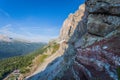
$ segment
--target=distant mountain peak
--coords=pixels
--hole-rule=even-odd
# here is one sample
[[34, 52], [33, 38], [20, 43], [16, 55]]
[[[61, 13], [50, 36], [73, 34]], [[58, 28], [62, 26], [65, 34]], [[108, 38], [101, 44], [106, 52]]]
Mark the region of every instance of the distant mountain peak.
[[0, 41], [10, 42], [14, 39], [13, 38], [6, 36], [8, 35], [0, 34]]
[[0, 41], [9, 42], [15, 42], [15, 41], [19, 42], [32, 43], [31, 41], [20, 38], [13, 38], [3, 34], [0, 34]]

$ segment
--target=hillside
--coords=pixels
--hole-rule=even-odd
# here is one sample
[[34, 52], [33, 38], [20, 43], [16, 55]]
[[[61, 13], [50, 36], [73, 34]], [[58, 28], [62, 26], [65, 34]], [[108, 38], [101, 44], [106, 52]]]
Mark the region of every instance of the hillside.
[[29, 78], [26, 80], [119, 80], [120, 78], [120, 44], [119, 46], [120, 38], [120, 0], [86, 0], [85, 4], [84, 4], [80, 7], [76, 13], [70, 15], [65, 21], [61, 30], [60, 35], [56, 42], [60, 44], [59, 52], [55, 54], [61, 54], [60, 56], [56, 55], [56, 59], [54, 59], [42, 72], [40, 69], [39, 73], [33, 75]]
[[0, 59], [12, 57], [17, 56], [24, 55], [34, 51], [41, 47], [45, 45], [44, 43], [33, 43], [20, 41], [16, 41], [10, 40], [12, 41], [0, 41]]
[[[41, 55], [46, 48], [44, 47], [42, 47], [40, 48], [35, 51], [25, 55], [14, 57], [4, 59], [0, 60], [0, 80], [5, 78], [6, 76], [6, 79], [5, 80], [8, 80], [10, 78], [7, 79], [7, 76], [12, 75], [12, 71], [13, 72], [17, 70], [19, 71], [21, 75], [24, 74], [25, 76], [25, 74], [30, 72], [33, 67], [34, 70], [33, 65], [33, 60], [37, 57], [35, 56]], [[17, 78], [15, 77], [17, 76], [13, 77], [11, 78]]]
[[[0, 60], [0, 65], [3, 67], [0, 67], [0, 79], [8, 80], [13, 79], [13, 80], [17, 78], [19, 80], [20, 78], [20, 80], [22, 79], [23, 80], [25, 76], [29, 77], [33, 75], [38, 73], [38, 71], [43, 71], [41, 70], [45, 69], [46, 66], [56, 58], [56, 53], [58, 53], [57, 51], [59, 48], [59, 44], [55, 43], [57, 42], [54, 42], [50, 43], [47, 45], [29, 54], [22, 56], [14, 57], [2, 60]], [[17, 70], [17, 75], [16, 73]]]

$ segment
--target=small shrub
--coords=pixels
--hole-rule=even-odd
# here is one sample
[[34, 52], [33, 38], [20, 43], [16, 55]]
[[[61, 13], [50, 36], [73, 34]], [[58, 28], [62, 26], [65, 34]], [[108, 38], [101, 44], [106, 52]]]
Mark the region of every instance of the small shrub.
[[52, 47], [53, 48], [52, 55], [54, 53], [59, 49], [60, 45], [55, 43], [54, 44]]
[[31, 70], [27, 68], [22, 68], [20, 71], [20, 73], [24, 74], [29, 72]]
[[120, 67], [117, 68], [118, 79], [120, 80]]

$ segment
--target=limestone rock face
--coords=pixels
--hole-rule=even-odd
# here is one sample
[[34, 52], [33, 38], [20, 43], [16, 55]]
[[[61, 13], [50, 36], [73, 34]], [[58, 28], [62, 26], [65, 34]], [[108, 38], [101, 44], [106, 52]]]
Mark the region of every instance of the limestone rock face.
[[[79, 10], [74, 14], [69, 15], [69, 16], [65, 21], [61, 30], [59, 38], [60, 42], [60, 50], [61, 48], [60, 55], [62, 51], [63, 52], [64, 52], [62, 56], [58, 58], [46, 68], [46, 70], [40, 73], [40, 77], [37, 78], [40, 80], [119, 80], [119, 78], [117, 74], [117, 69], [119, 68], [120, 70], [120, 43], [119, 45], [120, 39], [120, 0], [86, 0], [85, 4], [81, 6]], [[41, 77], [43, 76], [44, 78]]]
[[[86, 0], [86, 6], [83, 18], [81, 19], [80, 20], [74, 31], [73, 35], [71, 36], [69, 40], [68, 49], [65, 51], [64, 56], [63, 56], [66, 63], [65, 69], [62, 69], [60, 73], [55, 77], [55, 79], [68, 80], [72, 79], [73, 80], [115, 80], [119, 80], [116, 69], [120, 66], [120, 54], [119, 56], [120, 50], [120, 45], [118, 44], [120, 41], [120, 11], [119, 13], [120, 7], [120, 1], [118, 0]], [[84, 34], [82, 29], [86, 30]], [[68, 77], [69, 74], [72, 77]]]
[[[87, 0], [86, 3], [86, 11], [88, 12], [87, 23], [87, 30], [86, 34], [82, 35], [83, 36], [79, 38], [80, 42], [75, 42], [75, 43], [80, 46], [76, 49], [75, 47], [76, 52], [77, 50], [72, 66], [74, 67], [72, 67], [75, 74], [74, 75], [74, 80], [98, 80], [119, 80], [117, 73], [117, 68], [120, 67], [120, 57], [119, 52], [120, 54], [120, 48], [119, 50], [120, 45], [118, 43], [120, 39], [120, 11], [119, 13], [120, 7], [120, 1], [118, 0]], [[86, 25], [83, 26], [86, 27]], [[72, 71], [71, 73], [73, 73]]]
[[97, 35], [101, 36], [105, 36], [111, 32], [113, 31], [120, 26], [120, 10], [119, 12], [120, 8], [120, 0], [90, 0], [86, 2], [87, 8], [87, 9], [90, 14], [88, 18], [88, 24], [87, 22], [88, 28], [88, 32], [91, 32], [89, 33]]
[[82, 18], [84, 14], [85, 9], [85, 5], [84, 4], [80, 6], [79, 9], [80, 10], [77, 10], [74, 14], [70, 14], [66, 20], [64, 22], [62, 28], [60, 32], [60, 37], [59, 38], [61, 42], [63, 40], [68, 41], [73, 34], [75, 29], [77, 28], [75, 27], [79, 24], [78, 23]]
[[[81, 49], [83, 48], [78, 48], [77, 51], [78, 51], [75, 58], [74, 63], [74, 67], [75, 71], [79, 73], [78, 77], [81, 73], [78, 71], [82, 71], [84, 75], [85, 75], [87, 79], [85, 80], [92, 80], [96, 79], [103, 80], [118, 80], [118, 76], [116, 70], [116, 68], [120, 66], [120, 48], [119, 50], [120, 45], [118, 43], [120, 40], [120, 33], [115, 35], [109, 38], [101, 40], [102, 41], [95, 42], [91, 45], [86, 47], [87, 48]], [[81, 65], [85, 68], [83, 68], [80, 66], [78, 65]], [[78, 67], [79, 69], [75, 68]], [[81, 78], [82, 80], [82, 77]]]
[[105, 36], [119, 27], [120, 27], [120, 17], [116, 16], [109, 15], [103, 14], [91, 14], [88, 16], [87, 29], [88, 27], [88, 32], [95, 35], [101, 36]]

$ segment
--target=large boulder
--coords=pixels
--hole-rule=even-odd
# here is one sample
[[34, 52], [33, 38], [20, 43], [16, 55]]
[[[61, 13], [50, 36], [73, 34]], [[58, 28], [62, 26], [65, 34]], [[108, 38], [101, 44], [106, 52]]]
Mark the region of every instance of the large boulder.
[[90, 15], [88, 17], [88, 22], [87, 24], [88, 32], [95, 35], [102, 36], [102, 37], [105, 36], [119, 27], [120, 27], [120, 0], [87, 0], [86, 3], [87, 7], [87, 11], [88, 11]]
[[87, 8], [90, 14], [91, 13], [99, 13], [97, 14], [102, 13], [109, 14], [116, 15], [120, 16], [120, 0], [87, 0], [86, 4], [87, 2]]
[[116, 16], [101, 14], [91, 14], [88, 16], [87, 29], [88, 27], [88, 32], [92, 34], [98, 35], [99, 36], [103, 36], [101, 37], [105, 36], [119, 27], [120, 27], [120, 17]]

